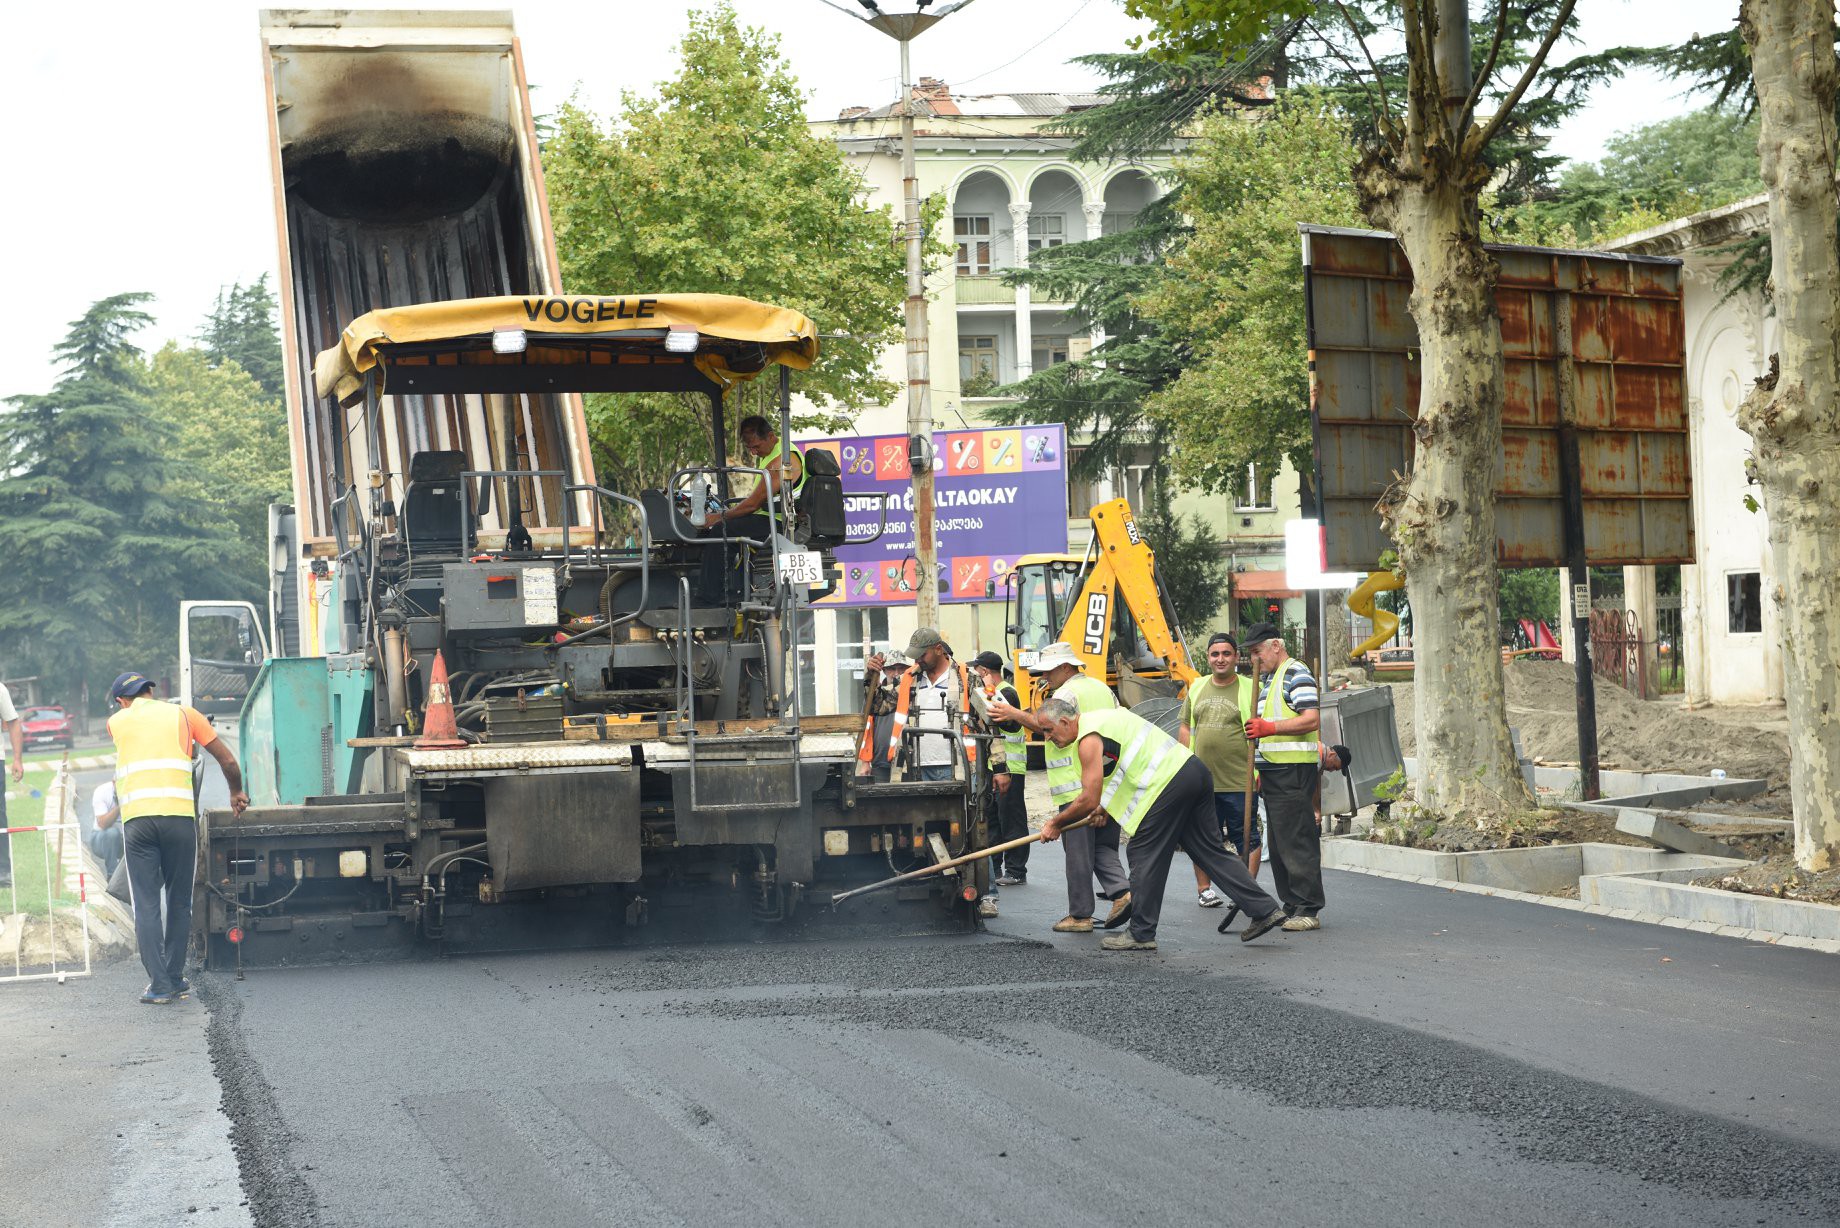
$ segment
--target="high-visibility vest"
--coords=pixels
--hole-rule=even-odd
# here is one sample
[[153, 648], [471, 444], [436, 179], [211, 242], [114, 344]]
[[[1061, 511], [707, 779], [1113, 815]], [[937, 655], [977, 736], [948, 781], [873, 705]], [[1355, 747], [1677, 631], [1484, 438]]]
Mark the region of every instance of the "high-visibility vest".
[[[1027, 774], [1027, 731], [1019, 723], [1014, 731], [998, 731], [1002, 740], [1005, 756], [1004, 773], [1014, 775]], [[1002, 687], [985, 686], [984, 691], [987, 700], [995, 700], [1001, 697]]]
[[[794, 452], [800, 456], [801, 462], [798, 480], [788, 490], [783, 481], [780, 490], [790, 499], [795, 500], [805, 484], [806, 472], [803, 462], [803, 452], [794, 445]], [[784, 447], [783, 441], [776, 441], [774, 448], [762, 462], [761, 467], [770, 474], [781, 464]]]
[[[1080, 789], [1081, 780], [1076, 743], [1063, 748], [1049, 740], [1045, 744], [1045, 767], [1051, 802], [1057, 810], [1073, 801]], [[1104, 683], [1085, 674], [1076, 674], [1054, 691], [1051, 697], [1072, 703], [1081, 714], [1116, 708], [1117, 702], [1110, 689]]]
[[[1026, 775], [1028, 768], [1027, 743], [1028, 730], [1018, 722], [1014, 730], [1001, 732], [1004, 749], [1007, 773], [1011, 775]], [[987, 698], [997, 698], [1003, 688], [999, 687], [988, 693]]]
[[[1260, 761], [1277, 766], [1292, 764], [1320, 764], [1319, 732], [1314, 730], [1306, 733], [1290, 733], [1274, 735], [1258, 740], [1257, 757]], [[1303, 664], [1287, 657], [1271, 675], [1267, 684], [1267, 692], [1259, 715], [1264, 719], [1274, 721], [1292, 718], [1299, 714], [1289, 704], [1285, 696], [1285, 683], [1291, 671], [1306, 669]]]
[[1119, 758], [1100, 795], [1099, 807], [1118, 821], [1125, 835], [1133, 835], [1149, 810], [1182, 765], [1195, 757], [1191, 751], [1152, 723], [1124, 708], [1113, 708], [1080, 715], [1078, 744], [1091, 734], [1111, 740], [1120, 746]]
[[140, 817], [157, 816], [196, 817], [191, 754], [192, 740], [184, 710], [178, 705], [142, 695], [130, 707], [111, 716], [107, 724], [117, 752], [116, 774], [117, 796], [123, 822]]
[[[894, 721], [888, 744], [887, 759], [892, 764], [896, 762], [907, 722], [915, 679], [922, 669], [917, 665], [905, 672], [899, 685]], [[967, 763], [975, 763], [977, 759], [977, 743], [971, 735], [968, 698], [970, 685], [967, 667], [959, 662], [953, 661], [959, 684], [961, 739]]]

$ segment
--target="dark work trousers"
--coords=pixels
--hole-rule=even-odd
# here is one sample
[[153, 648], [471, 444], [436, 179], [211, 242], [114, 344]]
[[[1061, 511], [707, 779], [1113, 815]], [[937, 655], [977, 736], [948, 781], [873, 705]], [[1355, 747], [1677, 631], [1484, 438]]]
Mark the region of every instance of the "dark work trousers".
[[1260, 767], [1260, 795], [1265, 802], [1267, 822], [1267, 862], [1271, 866], [1277, 897], [1291, 910], [1304, 915], [1314, 915], [1326, 905], [1321, 870], [1320, 838], [1313, 806], [1320, 769], [1317, 764], [1296, 764], [1267, 765]]
[[[999, 822], [998, 843], [1007, 842], [1030, 835], [1025, 795], [1026, 775], [1011, 774], [1008, 791], [997, 795], [997, 813]], [[1031, 845], [1025, 844], [1002, 855], [1004, 865], [1013, 877], [1025, 878]]]
[[1139, 941], [1155, 939], [1169, 866], [1178, 847], [1208, 874], [1212, 883], [1251, 919], [1262, 919], [1278, 909], [1279, 904], [1257, 886], [1238, 856], [1224, 847], [1215, 808], [1212, 775], [1199, 759], [1190, 757], [1160, 792], [1130, 839], [1130, 880], [1133, 902], [1130, 935]]
[[[138, 947], [153, 993], [176, 993], [183, 975], [193, 909], [193, 887], [197, 848], [197, 823], [186, 816], [142, 816], [123, 822], [127, 864]], [[166, 902], [162, 926], [162, 894]]]
[[1095, 875], [1107, 896], [1116, 896], [1130, 889], [1131, 881], [1125, 870], [1120, 853], [1120, 829], [1116, 821], [1108, 821], [1102, 828], [1082, 827], [1067, 832], [1060, 838], [1064, 848], [1070, 916], [1085, 919], [1093, 917], [1095, 906], [1093, 883]]

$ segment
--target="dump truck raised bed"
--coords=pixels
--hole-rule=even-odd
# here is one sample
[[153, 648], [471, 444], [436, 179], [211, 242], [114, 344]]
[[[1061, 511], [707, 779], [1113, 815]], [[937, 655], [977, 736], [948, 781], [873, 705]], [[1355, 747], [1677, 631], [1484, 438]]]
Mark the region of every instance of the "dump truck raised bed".
[[[818, 361], [816, 326], [796, 312], [722, 295], [561, 295], [518, 45], [503, 13], [265, 12], [263, 49], [271, 93], [296, 504], [278, 515], [271, 640], [284, 655], [262, 661], [240, 710], [239, 752], [253, 804], [241, 815], [206, 811], [198, 913], [213, 966], [325, 961], [409, 952], [608, 943], [662, 913], [722, 931], [808, 920], [833, 891], [960, 854], [979, 843], [987, 778], [961, 749], [954, 780], [878, 782], [857, 774], [858, 716], [801, 714], [793, 627], [835, 567], [828, 551], [843, 540], [842, 485], [813, 467], [797, 500], [776, 494], [755, 517], [708, 522], [705, 509], [770, 476], [756, 461], [729, 462], [725, 392], [747, 379], [778, 380], [780, 438], [790, 438], [790, 375]], [[580, 397], [588, 393], [684, 393], [706, 407], [716, 454], [656, 490], [617, 492], [595, 484]], [[862, 920], [917, 929], [972, 929], [986, 866], [850, 906]], [[423, 713], [450, 700], [458, 735], [435, 745]]]

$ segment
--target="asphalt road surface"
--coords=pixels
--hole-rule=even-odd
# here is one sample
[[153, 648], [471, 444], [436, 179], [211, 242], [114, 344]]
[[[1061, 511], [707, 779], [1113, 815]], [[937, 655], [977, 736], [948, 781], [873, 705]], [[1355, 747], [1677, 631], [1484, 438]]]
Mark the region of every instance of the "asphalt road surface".
[[1245, 944], [1213, 932], [1219, 913], [1197, 909], [1179, 858], [1157, 955], [1101, 953], [1097, 937], [1048, 934], [1064, 907], [1057, 849], [1043, 850], [988, 935], [851, 942], [660, 946], [211, 977], [205, 987], [211, 1057], [232, 1126], [247, 1212], [258, 1225], [819, 1224], [958, 1222], [1009, 1224], [1799, 1224], [1839, 1218], [1840, 964], [1831, 957], [1332, 872], [1324, 931]]

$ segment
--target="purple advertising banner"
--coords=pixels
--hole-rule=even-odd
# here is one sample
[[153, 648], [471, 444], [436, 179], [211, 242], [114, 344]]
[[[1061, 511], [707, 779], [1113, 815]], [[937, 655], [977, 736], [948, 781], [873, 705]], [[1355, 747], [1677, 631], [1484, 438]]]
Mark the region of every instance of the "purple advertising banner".
[[[936, 581], [942, 602], [986, 600], [986, 582], [1000, 581], [1021, 555], [1067, 551], [1067, 488], [1064, 428], [1056, 424], [935, 433], [935, 529], [939, 574]], [[849, 538], [853, 542], [873, 537], [881, 520], [881, 500], [862, 496], [887, 494], [887, 528], [879, 540], [860, 545], [846, 544], [835, 551], [844, 575], [836, 592], [822, 604], [842, 607], [913, 603], [918, 581], [906, 436], [886, 435], [797, 441], [800, 449], [830, 451], [838, 460], [845, 492]]]

